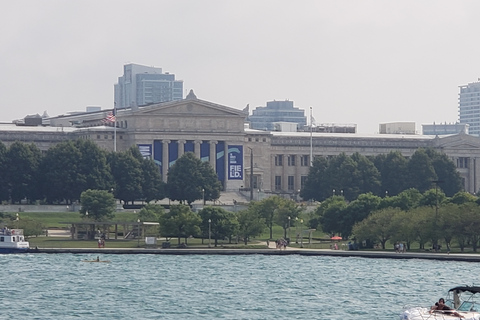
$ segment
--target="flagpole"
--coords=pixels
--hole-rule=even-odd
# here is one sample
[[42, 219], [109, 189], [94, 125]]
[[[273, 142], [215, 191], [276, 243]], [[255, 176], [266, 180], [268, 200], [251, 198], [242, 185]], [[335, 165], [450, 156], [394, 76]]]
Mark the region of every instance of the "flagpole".
[[313, 122], [312, 107], [310, 107], [310, 166], [313, 166]]
[[116, 103], [114, 103], [113, 116], [114, 114], [114, 152], [116, 152], [117, 139], [116, 134]]

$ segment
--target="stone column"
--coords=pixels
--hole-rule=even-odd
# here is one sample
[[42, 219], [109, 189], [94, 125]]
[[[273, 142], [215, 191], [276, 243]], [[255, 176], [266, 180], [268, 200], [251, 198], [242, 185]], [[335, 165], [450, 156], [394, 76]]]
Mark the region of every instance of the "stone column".
[[289, 177], [288, 168], [288, 156], [290, 155], [284, 154], [283, 153], [283, 157], [282, 176], [282, 188], [281, 188], [283, 192], [288, 192], [288, 175]]
[[209, 143], [210, 143], [210, 147], [209, 160], [210, 164], [215, 172], [216, 168], [216, 146], [218, 142], [218, 141], [211, 140]]
[[202, 142], [201, 140], [195, 140], [194, 143], [195, 144], [194, 149], [195, 156], [200, 159], [201, 158], [200, 147], [200, 146]]
[[294, 192], [297, 193], [297, 191], [301, 189], [301, 155], [295, 155], [295, 181]]
[[186, 140], [178, 140], [178, 158], [180, 158], [184, 153], [185, 146]]
[[167, 175], [169, 167], [168, 154], [168, 146], [170, 142], [170, 140], [163, 140], [162, 143], [162, 180], [165, 182], [167, 182]]

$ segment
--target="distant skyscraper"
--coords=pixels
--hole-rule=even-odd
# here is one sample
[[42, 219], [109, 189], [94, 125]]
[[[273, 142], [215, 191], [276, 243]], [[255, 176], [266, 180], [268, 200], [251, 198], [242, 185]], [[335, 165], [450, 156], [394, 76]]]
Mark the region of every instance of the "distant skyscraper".
[[162, 68], [151, 67], [134, 64], [128, 64], [124, 66], [124, 75], [118, 78], [118, 83], [114, 85], [114, 95], [115, 106], [118, 108], [133, 107], [147, 105], [153, 103], [165, 102], [183, 99], [183, 80], [175, 80], [175, 74], [162, 73]]
[[273, 101], [267, 102], [267, 107], [258, 107], [254, 110], [252, 115], [248, 117], [248, 120], [252, 129], [272, 131], [274, 130], [274, 122], [290, 122], [297, 123], [299, 127], [303, 127], [307, 122], [304, 110], [294, 107], [293, 101]]
[[460, 86], [459, 101], [459, 122], [462, 124], [469, 124], [469, 133], [472, 135], [480, 136], [480, 82], [474, 82], [467, 85]]

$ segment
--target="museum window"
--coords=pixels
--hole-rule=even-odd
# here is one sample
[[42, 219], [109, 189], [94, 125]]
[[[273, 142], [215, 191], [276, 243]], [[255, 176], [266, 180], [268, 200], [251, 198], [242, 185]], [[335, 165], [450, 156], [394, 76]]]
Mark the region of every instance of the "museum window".
[[288, 176], [288, 190], [290, 191], [294, 190], [294, 176]]
[[100, 135], [97, 135], [97, 139], [100, 139]]
[[302, 155], [301, 158], [301, 166], [309, 166], [309, 156], [307, 155]]
[[301, 176], [301, 182], [300, 180], [301, 184], [301, 188], [302, 190], [305, 186], [307, 178], [307, 176]]
[[104, 135], [104, 139], [108, 140], [106, 139], [108, 139], [108, 135]]
[[278, 166], [283, 166], [283, 155], [276, 155], [275, 158], [275, 165]]
[[457, 160], [457, 167], [460, 168], [468, 168], [468, 158], [464, 157], [459, 157]]
[[265, 142], [266, 142], [266, 138], [263, 138], [262, 141]]
[[294, 155], [289, 155], [288, 158], [288, 166], [295, 166], [295, 164], [296, 156]]
[[281, 176], [275, 176], [275, 190], [281, 190]]

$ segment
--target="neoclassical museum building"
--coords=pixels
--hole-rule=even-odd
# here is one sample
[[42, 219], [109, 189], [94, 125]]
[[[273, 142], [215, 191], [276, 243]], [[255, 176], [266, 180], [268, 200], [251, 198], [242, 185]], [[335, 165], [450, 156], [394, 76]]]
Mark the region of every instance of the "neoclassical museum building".
[[263, 131], [250, 129], [246, 123], [248, 112], [198, 99], [192, 91], [185, 99], [139, 107], [131, 107], [116, 110], [116, 122], [104, 123], [112, 109], [62, 115], [34, 121], [25, 117], [25, 122], [14, 124], [0, 124], [0, 140], [7, 146], [16, 141], [35, 144], [43, 151], [62, 141], [74, 139], [88, 139], [108, 150], [122, 151], [137, 145], [143, 156], [154, 160], [166, 181], [169, 167], [186, 152], [192, 152], [203, 161], [208, 161], [215, 170], [226, 191], [235, 191], [251, 187], [262, 192], [295, 195], [302, 188], [309, 170], [311, 156], [333, 156], [342, 153], [350, 154], [358, 152], [368, 157], [399, 150], [405, 157], [410, 157], [417, 149], [430, 147], [444, 153], [454, 161], [461, 176], [466, 191], [476, 193], [480, 185], [479, 175], [480, 167], [480, 138], [463, 133], [443, 136], [425, 135], [336, 133]]

